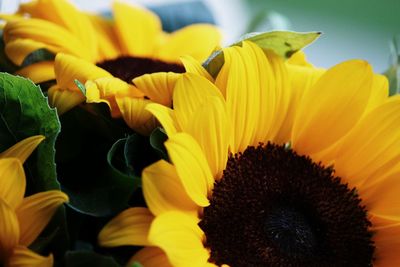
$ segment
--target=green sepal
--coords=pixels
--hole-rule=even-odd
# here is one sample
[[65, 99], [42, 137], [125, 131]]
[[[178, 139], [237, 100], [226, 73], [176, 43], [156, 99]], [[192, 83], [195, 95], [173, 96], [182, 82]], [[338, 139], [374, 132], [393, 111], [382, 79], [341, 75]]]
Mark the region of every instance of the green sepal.
[[272, 32], [256, 33], [250, 33], [243, 36], [240, 41], [233, 45], [240, 45], [242, 41], [251, 41], [255, 43], [263, 49], [268, 50], [272, 50], [278, 55], [284, 58], [288, 58], [296, 52], [310, 44], [316, 40], [321, 34], [321, 32], [306, 32], [304, 33], [288, 31], [270, 31]]
[[130, 265], [128, 266], [131, 267], [143, 267], [143, 265], [142, 265], [138, 262], [134, 262]]
[[80, 80], [75, 79], [74, 82], [80, 91], [81, 91], [84, 96], [86, 96], [86, 88], [84, 84], [79, 81]]
[[[270, 31], [272, 32], [256, 33], [250, 33], [245, 35], [237, 42], [230, 46], [241, 46], [242, 41], [251, 41], [255, 43], [265, 51], [271, 50], [278, 55], [284, 58], [288, 58], [296, 52], [310, 44], [318, 38], [321, 34], [321, 32], [308, 32], [304, 33], [288, 31]], [[224, 63], [224, 58], [222, 50], [217, 50], [203, 63], [203, 66], [215, 79], [218, 74]]]
[[389, 95], [391, 96], [400, 93], [400, 40], [400, 36], [398, 37], [393, 39], [391, 43], [391, 51], [390, 60], [391, 64], [389, 68], [383, 73], [388, 79], [389, 83]]
[[150, 136], [150, 144], [151, 146], [161, 158], [167, 161], [169, 161], [168, 153], [164, 144], [168, 137], [164, 129], [159, 127], [157, 127], [157, 128], [153, 130]]
[[53, 61], [55, 57], [55, 54], [44, 48], [43, 48], [36, 50], [31, 53], [25, 57], [21, 65], [21, 67], [25, 67], [32, 64], [38, 63], [44, 61]]
[[158, 151], [152, 146], [150, 141], [151, 137], [141, 135], [137, 133], [133, 133], [135, 134], [130, 135], [126, 140], [124, 151], [125, 163], [132, 172], [136, 175], [141, 176], [143, 169], [153, 163], [157, 161], [161, 158]]
[[80, 213], [95, 217], [101, 217], [114, 215], [127, 207], [130, 197], [138, 186], [138, 179], [123, 172], [119, 167], [117, 157], [123, 153], [123, 147], [114, 144], [125, 136], [131, 131], [122, 120], [111, 118], [109, 108], [105, 103], [81, 104], [67, 112], [60, 118], [63, 129], [56, 144], [59, 179], [63, 189], [70, 197], [69, 207]]

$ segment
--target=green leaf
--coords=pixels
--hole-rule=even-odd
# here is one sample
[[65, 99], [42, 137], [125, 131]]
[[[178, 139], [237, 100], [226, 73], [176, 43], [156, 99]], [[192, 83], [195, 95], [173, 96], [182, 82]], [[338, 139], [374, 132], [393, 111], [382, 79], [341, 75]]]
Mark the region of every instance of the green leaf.
[[277, 54], [285, 58], [288, 58], [294, 53], [305, 47], [317, 39], [321, 34], [321, 32], [309, 32], [305, 33], [286, 31], [271, 31], [273, 32], [257, 33], [249, 33], [242, 37], [240, 41], [233, 45], [239, 45], [243, 41], [251, 41], [255, 43], [262, 48], [268, 50], [273, 50]]
[[117, 175], [125, 178], [126, 179], [133, 179], [134, 183], [132, 188], [137, 189], [141, 185], [141, 181], [140, 177], [136, 176], [132, 165], [130, 165], [126, 158], [127, 143], [129, 146], [129, 138], [119, 139], [116, 143], [115, 142], [107, 154], [107, 161], [109, 165], [114, 176]]
[[27, 162], [28, 189], [32, 191], [31, 193], [60, 188], [56, 178], [55, 153], [54, 147], [57, 136], [60, 130], [60, 125], [56, 111], [48, 106], [47, 100], [42, 93], [40, 88], [27, 79], [10, 75], [6, 73], [0, 73], [0, 114], [1, 118], [0, 123], [0, 151], [3, 151], [18, 142], [28, 137], [41, 134], [47, 137], [38, 147], [35, 153], [31, 156]]
[[125, 144], [124, 153], [125, 161], [127, 166], [133, 171], [136, 176], [141, 176], [142, 170], [146, 167], [160, 159], [159, 153], [150, 145], [150, 141], [148, 136], [143, 136], [139, 134], [135, 133], [128, 137]]
[[[34, 85], [30, 80], [4, 73], [0, 73], [0, 151], [3, 151], [20, 141], [28, 137], [39, 134], [43, 135], [47, 138], [41, 143], [24, 164], [27, 181], [27, 187], [26, 194], [30, 195], [34, 193], [50, 190], [59, 189], [60, 187], [56, 177], [55, 152], [54, 145], [60, 130], [60, 124], [55, 110], [49, 107], [46, 99], [38, 86]], [[60, 253], [65, 250], [68, 245], [68, 241], [65, 222], [65, 208], [61, 206], [39, 238], [32, 245], [32, 249], [39, 251], [45, 250], [46, 247], [51, 247], [53, 251]]]
[[70, 251], [65, 254], [64, 262], [65, 260], [65, 267], [85, 267], [89, 266], [102, 267], [121, 267], [112, 257], [104, 256], [91, 251]]
[[130, 197], [138, 186], [138, 179], [132, 175], [128, 175], [123, 168], [120, 168], [120, 161], [124, 162], [123, 153], [123, 142], [114, 143], [131, 132], [122, 120], [111, 119], [108, 106], [104, 104], [88, 104], [79, 106], [66, 113], [60, 118], [63, 129], [57, 141], [57, 170], [59, 174], [59, 179], [63, 189], [70, 197], [69, 207], [82, 214], [98, 217], [113, 215], [127, 207]]
[[25, 67], [32, 64], [44, 61], [53, 61], [55, 57], [55, 55], [51, 52], [48, 50], [43, 48], [34, 51], [25, 57], [22, 64], [21, 63], [21, 67]]
[[166, 148], [164, 144], [168, 137], [163, 128], [157, 127], [158, 128], [154, 129], [150, 136], [150, 144], [155, 151], [157, 152], [160, 157], [161, 158], [168, 161], [169, 159], [168, 154]]
[[[305, 47], [317, 39], [321, 34], [320, 32], [311, 32], [305, 33], [286, 31], [271, 31], [273, 32], [255, 33], [251, 33], [247, 34], [241, 38], [239, 42], [234, 43], [232, 46], [241, 46], [242, 41], [251, 41], [255, 43], [265, 51], [270, 50], [274, 52], [278, 55], [284, 58], [288, 58], [294, 53]], [[214, 52], [206, 61], [203, 65], [208, 72], [215, 78], [224, 64], [224, 59], [223, 55], [222, 50]]]
[[398, 38], [393, 38], [390, 48], [391, 48], [391, 53], [390, 60], [391, 64], [387, 71], [383, 74], [388, 78], [389, 82], [389, 95], [391, 96], [400, 93], [400, 36], [396, 37]]

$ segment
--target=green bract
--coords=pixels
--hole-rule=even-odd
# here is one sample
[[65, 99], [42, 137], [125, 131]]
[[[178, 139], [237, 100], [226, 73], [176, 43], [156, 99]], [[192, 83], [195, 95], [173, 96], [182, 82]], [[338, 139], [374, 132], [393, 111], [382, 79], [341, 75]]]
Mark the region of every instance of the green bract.
[[[250, 33], [245, 35], [237, 42], [231, 45], [234, 46], [240, 46], [242, 41], [251, 41], [255, 43], [264, 50], [271, 50], [277, 54], [285, 58], [289, 58], [293, 54], [306, 46], [310, 44], [318, 38], [321, 34], [321, 32], [313, 32], [303, 33], [288, 31], [270, 31], [272, 32], [256, 33]], [[224, 63], [224, 59], [223, 55], [222, 50], [218, 50], [213, 53], [206, 61], [203, 65], [210, 74], [215, 78]]]

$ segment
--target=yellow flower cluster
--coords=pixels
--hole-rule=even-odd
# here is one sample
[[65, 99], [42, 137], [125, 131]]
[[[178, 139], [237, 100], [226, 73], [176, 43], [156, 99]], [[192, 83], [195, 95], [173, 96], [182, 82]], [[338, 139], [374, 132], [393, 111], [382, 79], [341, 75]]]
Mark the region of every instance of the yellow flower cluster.
[[[22, 66], [27, 56], [40, 49], [45, 49], [55, 55], [54, 60], [32, 63], [16, 72], [38, 83], [56, 80], [47, 92], [50, 105], [56, 108], [60, 116], [81, 103], [106, 103], [112, 118], [123, 118], [128, 128], [147, 136], [160, 124], [169, 139], [164, 143], [169, 160], [160, 160], [147, 166], [142, 173], [142, 191], [147, 207], [131, 207], [123, 211], [106, 224], [98, 235], [98, 243], [103, 247], [142, 246], [126, 264], [140, 263], [143, 267], [268, 266], [400, 266], [400, 123], [400, 97], [388, 97], [388, 81], [384, 76], [374, 73], [370, 65], [362, 60], [349, 60], [325, 70], [310, 65], [300, 50], [287, 59], [248, 40], [222, 49], [223, 65], [214, 78], [201, 64], [219, 45], [221, 37], [216, 27], [203, 24], [189, 26], [172, 33], [163, 33], [160, 19], [153, 13], [143, 8], [116, 1], [112, 6], [113, 20], [81, 12], [65, 0], [37, 0], [22, 5], [15, 15], [2, 17], [8, 21], [4, 28], [5, 53], [14, 64]], [[28, 249], [47, 224], [58, 207], [69, 200], [61, 191], [51, 191], [25, 196], [26, 180], [22, 164], [45, 137], [34, 136], [22, 141], [0, 154], [0, 261], [9, 266], [53, 266], [53, 256], [44, 257]], [[111, 67], [116, 62], [139, 62], [133, 71], [125, 76]], [[121, 68], [128, 71], [133, 66], [126, 64]]]

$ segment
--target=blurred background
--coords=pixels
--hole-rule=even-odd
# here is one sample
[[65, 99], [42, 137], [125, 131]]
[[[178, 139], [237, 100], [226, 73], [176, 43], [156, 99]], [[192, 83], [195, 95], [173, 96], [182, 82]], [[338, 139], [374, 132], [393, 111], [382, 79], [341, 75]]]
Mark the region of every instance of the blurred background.
[[[150, 7], [159, 14], [167, 21], [165, 31], [180, 27], [182, 23], [194, 21], [214, 22], [219, 25], [224, 33], [224, 45], [230, 45], [246, 32], [263, 31], [278, 29], [300, 31], [320, 31], [324, 33], [320, 39], [305, 49], [309, 59], [313, 64], [322, 67], [329, 67], [341, 61], [354, 58], [367, 59], [373, 66], [375, 71], [382, 72], [389, 68], [390, 44], [394, 37], [400, 35], [400, 0], [335, 0], [301, 0], [212, 0], [196, 1], [178, 0], [128, 0], [128, 2], [138, 3]], [[71, 0], [82, 9], [95, 12], [108, 12], [111, 0]], [[11, 12], [15, 11], [20, 1], [4, 0], [0, 2], [1, 12]]]

